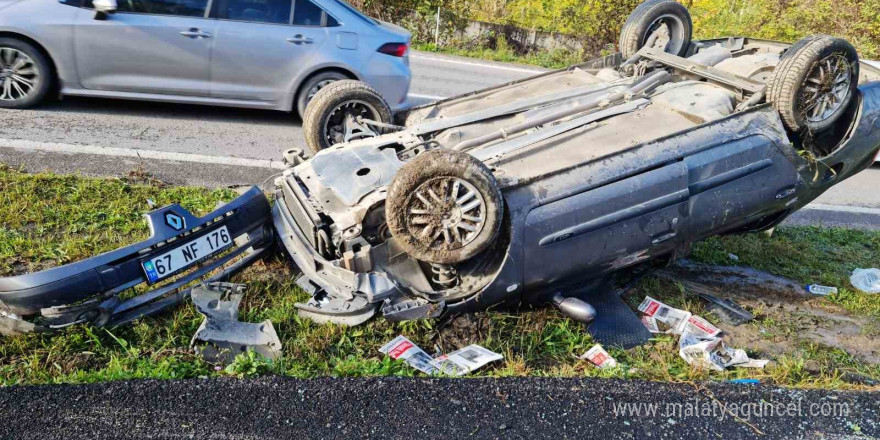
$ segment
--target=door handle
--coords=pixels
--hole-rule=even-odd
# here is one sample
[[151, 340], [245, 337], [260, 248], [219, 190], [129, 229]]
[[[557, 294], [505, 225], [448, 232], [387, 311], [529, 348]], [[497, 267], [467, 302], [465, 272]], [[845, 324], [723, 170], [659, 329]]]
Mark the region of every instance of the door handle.
[[299, 45], [302, 44], [311, 44], [315, 41], [311, 38], [305, 36], [301, 34], [298, 34], [293, 37], [289, 38], [285, 40], [291, 43]]
[[192, 28], [187, 31], [180, 31], [180, 35], [190, 38], [196, 39], [197, 38], [211, 38], [212, 34], [205, 32], [200, 31], [198, 28]]

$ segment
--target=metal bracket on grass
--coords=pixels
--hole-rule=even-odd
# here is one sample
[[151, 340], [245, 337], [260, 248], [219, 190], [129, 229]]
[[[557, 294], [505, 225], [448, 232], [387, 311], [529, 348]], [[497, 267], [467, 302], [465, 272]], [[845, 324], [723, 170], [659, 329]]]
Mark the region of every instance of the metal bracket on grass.
[[236, 355], [251, 350], [267, 358], [274, 360], [280, 358], [282, 345], [270, 320], [259, 323], [240, 323], [237, 318], [240, 303], [246, 289], [245, 284], [217, 283], [203, 284], [192, 289], [191, 298], [197, 309], [205, 318], [193, 337], [191, 347], [207, 359], [215, 361], [232, 362]]

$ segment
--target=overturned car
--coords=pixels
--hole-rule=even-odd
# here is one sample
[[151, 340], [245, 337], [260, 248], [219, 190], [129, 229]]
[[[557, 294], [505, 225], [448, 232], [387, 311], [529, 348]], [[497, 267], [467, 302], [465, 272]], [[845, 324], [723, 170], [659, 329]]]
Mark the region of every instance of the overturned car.
[[[648, 0], [635, 10], [621, 31], [621, 53], [565, 69], [416, 108], [398, 118], [397, 126], [385, 117], [381, 97], [355, 82], [340, 82], [322, 90], [305, 122], [314, 156], [308, 160], [296, 149], [284, 155], [291, 167], [278, 179], [273, 217], [279, 239], [303, 274], [298, 283], [314, 296], [298, 306], [301, 314], [316, 320], [356, 325], [378, 314], [396, 321], [485, 308], [497, 303], [560, 302], [560, 287], [572, 281], [593, 279], [653, 259], [674, 259], [686, 255], [694, 242], [713, 235], [768, 230], [836, 184], [870, 165], [880, 145], [880, 71], [860, 63], [853, 47], [844, 40], [828, 36], [811, 36], [791, 45], [745, 37], [691, 42], [691, 19], [685, 7], [671, 0]], [[581, 318], [590, 319], [590, 312], [581, 308]]]

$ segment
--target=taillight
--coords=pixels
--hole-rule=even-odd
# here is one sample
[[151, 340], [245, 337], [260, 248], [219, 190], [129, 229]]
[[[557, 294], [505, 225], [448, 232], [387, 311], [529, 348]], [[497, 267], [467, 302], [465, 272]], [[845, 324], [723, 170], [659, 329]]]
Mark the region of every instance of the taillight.
[[407, 43], [386, 43], [379, 48], [378, 52], [397, 57], [402, 57], [406, 55], [409, 47]]

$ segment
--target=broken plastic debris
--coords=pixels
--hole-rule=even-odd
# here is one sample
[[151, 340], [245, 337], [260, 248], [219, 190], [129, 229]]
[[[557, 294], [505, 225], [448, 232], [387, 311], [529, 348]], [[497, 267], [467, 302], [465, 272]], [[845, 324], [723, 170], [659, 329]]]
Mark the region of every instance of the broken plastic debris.
[[407, 338], [401, 335], [381, 347], [379, 351], [395, 359], [402, 359], [411, 366], [427, 374], [435, 374], [441, 372], [448, 375], [459, 376], [474, 371], [491, 362], [502, 359], [503, 356], [475, 344], [463, 348], [447, 355], [443, 355], [433, 359], [429, 355]]
[[718, 371], [722, 371], [729, 367], [763, 368], [770, 361], [764, 360], [751, 360], [743, 349], [733, 349], [726, 346], [721, 338], [716, 337], [702, 338], [686, 331], [681, 336], [679, 343], [681, 357], [691, 365], [707, 367]]
[[761, 383], [759, 379], [735, 379], [727, 381], [731, 383], [742, 384], [757, 384]]
[[613, 368], [617, 366], [617, 361], [607, 353], [600, 344], [597, 344], [591, 348], [583, 355], [579, 358], [588, 360], [601, 369]]
[[708, 302], [707, 308], [718, 316], [724, 321], [732, 325], [737, 326], [750, 321], [754, 319], [754, 315], [747, 311], [734, 301], [724, 298], [720, 298], [707, 293], [700, 293], [700, 297]]
[[721, 330], [703, 318], [693, 315], [689, 312], [671, 307], [657, 300], [647, 296], [638, 309], [649, 317], [668, 325], [669, 329], [665, 333], [680, 334], [687, 332], [703, 337], [714, 337], [721, 333]]
[[218, 362], [232, 362], [237, 354], [251, 350], [267, 358], [274, 360], [280, 358], [282, 346], [271, 321], [266, 320], [261, 323], [246, 323], [238, 321], [239, 306], [246, 289], [246, 285], [216, 282], [192, 288], [191, 297], [198, 311], [205, 318], [191, 340], [191, 348], [207, 359]]
[[838, 293], [838, 288], [834, 287], [812, 284], [806, 286], [806, 290], [810, 293], [818, 295], [829, 295]]
[[736, 255], [731, 253], [727, 255], [731, 260], [735, 261], [739, 261], [739, 257]]
[[858, 268], [854, 270], [850, 280], [853, 286], [859, 290], [864, 292], [873, 294], [880, 293], [880, 269], [875, 268], [867, 269], [860, 269]]

